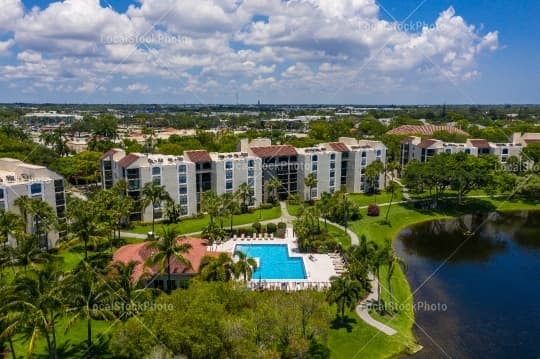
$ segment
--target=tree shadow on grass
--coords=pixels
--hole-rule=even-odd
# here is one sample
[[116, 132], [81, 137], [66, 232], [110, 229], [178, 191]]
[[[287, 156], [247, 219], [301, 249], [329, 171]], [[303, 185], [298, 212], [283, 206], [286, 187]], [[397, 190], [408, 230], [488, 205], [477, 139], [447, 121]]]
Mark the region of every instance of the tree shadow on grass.
[[[57, 347], [58, 357], [61, 358], [86, 358], [88, 355], [87, 345], [86, 341], [77, 342], [77, 343], [68, 340], [61, 344]], [[94, 358], [112, 358], [109, 351], [109, 343], [110, 339], [109, 336], [98, 339], [100, 340], [94, 340], [92, 350]], [[45, 353], [40, 353], [42, 354], [32, 356], [39, 359], [50, 359], [49, 355]]]
[[357, 323], [357, 320], [346, 315], [345, 317], [336, 317], [331, 323], [331, 329], [339, 330], [340, 329], [346, 329], [347, 331], [348, 332], [352, 332], [353, 326], [353, 325]]

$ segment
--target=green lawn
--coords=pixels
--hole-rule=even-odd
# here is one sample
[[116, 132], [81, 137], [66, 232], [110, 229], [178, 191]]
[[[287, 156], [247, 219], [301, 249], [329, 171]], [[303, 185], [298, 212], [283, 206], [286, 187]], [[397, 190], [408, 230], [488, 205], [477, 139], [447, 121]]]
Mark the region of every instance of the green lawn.
[[[281, 210], [279, 206], [268, 209], [256, 210], [253, 212], [233, 216], [233, 226], [249, 224], [258, 221], [264, 221], [279, 218], [281, 215]], [[180, 234], [201, 232], [208, 224], [209, 220], [209, 215], [205, 215], [199, 218], [191, 218], [182, 220], [181, 222], [175, 225]], [[151, 223], [143, 223], [145, 224], [136, 225], [129, 231], [135, 233], [146, 234], [152, 230], [152, 226]], [[156, 233], [160, 231], [162, 225], [158, 222], [156, 222]], [[230, 225], [230, 219], [226, 219], [224, 222], [224, 226], [228, 228]]]
[[298, 216], [298, 214], [302, 205], [300, 204], [287, 204], [287, 209], [290, 215], [294, 216]]
[[[69, 321], [69, 317], [62, 317], [57, 325], [57, 329], [56, 333], [59, 358], [84, 358], [86, 353], [87, 327], [87, 321], [78, 321], [66, 330], [67, 325]], [[115, 325], [121, 323], [119, 322], [92, 321], [92, 333], [94, 353], [100, 353], [95, 357], [104, 358], [111, 358], [109, 347], [109, 341]], [[15, 337], [14, 345], [17, 358], [27, 358], [26, 354], [28, 349], [29, 337], [20, 334]], [[46, 341], [44, 337], [39, 337], [34, 350], [34, 354], [30, 358], [36, 358], [45, 359], [49, 358], [48, 354]]]
[[329, 224], [328, 223], [327, 227], [329, 234], [346, 248], [350, 247], [351, 245], [351, 241], [350, 237], [346, 232], [339, 228], [333, 225]]
[[[347, 198], [356, 204], [361, 207], [368, 206], [369, 204], [376, 203], [381, 204], [390, 202], [391, 197], [391, 193], [384, 191], [379, 192], [381, 193], [375, 194], [361, 194], [363, 193], [348, 194]], [[393, 202], [403, 201], [402, 191], [399, 187], [394, 194]]]
[[[412, 329], [414, 322], [414, 314], [412, 308], [413, 300], [408, 282], [404, 273], [399, 268], [393, 276], [392, 285], [396, 301], [406, 309], [392, 317], [388, 316], [381, 318], [375, 312], [372, 316], [399, 331], [397, 335], [389, 337], [363, 323], [354, 312], [349, 314], [350, 324], [349, 328], [334, 328], [330, 330], [328, 342], [333, 358], [390, 358], [409, 351], [415, 348], [415, 341]], [[381, 244], [387, 239], [394, 239], [401, 230], [409, 225], [425, 221], [462, 215], [467, 213], [482, 212], [497, 210], [503, 211], [514, 210], [540, 209], [539, 204], [525, 202], [521, 200], [506, 201], [502, 199], [486, 199], [468, 199], [464, 206], [456, 206], [454, 201], [450, 201], [447, 207], [437, 211], [422, 211], [415, 209], [412, 204], [403, 204], [392, 206], [389, 218], [389, 224], [383, 224], [382, 220], [385, 212], [381, 212], [381, 217], [367, 217], [366, 210], [362, 211], [363, 216], [360, 220], [350, 223], [350, 228], [360, 236], [364, 235], [371, 241]], [[385, 279], [385, 271], [383, 267], [381, 275], [382, 286], [386, 286]], [[388, 302], [388, 295], [383, 291], [383, 299]]]

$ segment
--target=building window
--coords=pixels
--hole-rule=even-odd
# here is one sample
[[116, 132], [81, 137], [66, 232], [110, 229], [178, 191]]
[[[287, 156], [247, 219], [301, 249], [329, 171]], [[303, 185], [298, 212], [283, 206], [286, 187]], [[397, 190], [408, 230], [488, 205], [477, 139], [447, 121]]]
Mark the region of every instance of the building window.
[[5, 193], [3, 188], [0, 188], [0, 201], [4, 200], [5, 198]]
[[184, 206], [181, 206], [181, 215], [183, 216], [188, 215], [188, 208], [185, 204]]
[[330, 169], [335, 169], [336, 165], [335, 167], [335, 162], [331, 162], [330, 165]]
[[231, 171], [226, 171], [225, 174], [227, 180], [228, 178], [228, 180], [233, 178], [233, 172]]
[[187, 196], [181, 196], [179, 200], [180, 204], [183, 205], [187, 205], [188, 201]]
[[467, 154], [471, 154], [471, 150], [469, 149], [465, 149], [464, 153], [465, 152]]
[[254, 170], [253, 168], [249, 168], [248, 171], [248, 175], [249, 177], [253, 177], [255, 174]]
[[41, 194], [42, 190], [42, 186], [41, 183], [34, 183], [30, 185], [30, 194], [33, 195], [37, 194]]
[[186, 165], [182, 164], [183, 165], [179, 165], [178, 168], [178, 173], [185, 173], [186, 171]]
[[364, 151], [361, 152], [361, 157], [366, 157], [367, 155], [368, 154]]
[[0, 209], [5, 210], [7, 206], [6, 207], [6, 203], [5, 199], [6, 197], [5, 193], [5, 189], [1, 188], [0, 189]]
[[311, 159], [314, 163], [315, 162], [318, 161], [318, 156], [317, 155], [313, 155]]
[[311, 198], [316, 198], [318, 194], [317, 188], [312, 188], [311, 191]]
[[248, 162], [248, 167], [254, 167], [255, 163], [254, 160], [250, 159]]
[[503, 155], [507, 155], [508, 154], [508, 150], [509, 149], [506, 148], [502, 149], [502, 153]]
[[382, 151], [381, 150], [377, 150], [376, 153], [376, 157], [381, 157], [382, 155]]
[[313, 163], [312, 166], [312, 171], [315, 172], [318, 170], [318, 165], [317, 163]]
[[187, 195], [187, 187], [185, 186], [180, 186], [179, 189], [179, 194], [183, 195]]
[[228, 169], [232, 169], [233, 167], [233, 163], [232, 161], [229, 161], [225, 162], [225, 168]]
[[332, 160], [335, 160], [336, 155], [333, 153], [330, 155], [330, 159]]
[[161, 168], [159, 167], [152, 167], [151, 171], [152, 175], [153, 176], [160, 175], [161, 173]]
[[186, 184], [187, 182], [187, 176], [182, 174], [180, 175], [179, 176], [179, 184]]
[[228, 190], [228, 191], [233, 189], [233, 185], [232, 181], [227, 181], [226, 184], [226, 190]]

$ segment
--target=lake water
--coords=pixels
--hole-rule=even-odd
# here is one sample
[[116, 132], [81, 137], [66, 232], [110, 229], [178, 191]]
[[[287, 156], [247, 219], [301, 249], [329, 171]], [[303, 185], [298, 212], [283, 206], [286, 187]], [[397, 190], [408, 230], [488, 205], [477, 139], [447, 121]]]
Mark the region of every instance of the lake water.
[[424, 349], [413, 358], [540, 358], [540, 212], [514, 212], [505, 214], [493, 213], [486, 215], [468, 215], [457, 219], [434, 221], [413, 226], [401, 232], [395, 244], [398, 252], [407, 262], [409, 267], [407, 275], [414, 297], [417, 326], [413, 330]]

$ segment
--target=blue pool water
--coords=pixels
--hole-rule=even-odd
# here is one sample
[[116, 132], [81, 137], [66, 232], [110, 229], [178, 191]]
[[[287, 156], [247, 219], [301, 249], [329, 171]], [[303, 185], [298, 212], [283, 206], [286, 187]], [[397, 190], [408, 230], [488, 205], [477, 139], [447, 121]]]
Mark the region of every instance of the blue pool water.
[[287, 245], [283, 244], [238, 244], [235, 249], [244, 253], [251, 258], [258, 258], [259, 262], [259, 266], [252, 276], [254, 280], [260, 279], [265, 280], [290, 279], [306, 279], [306, 274], [304, 266], [303, 259], [299, 257], [289, 257]]

